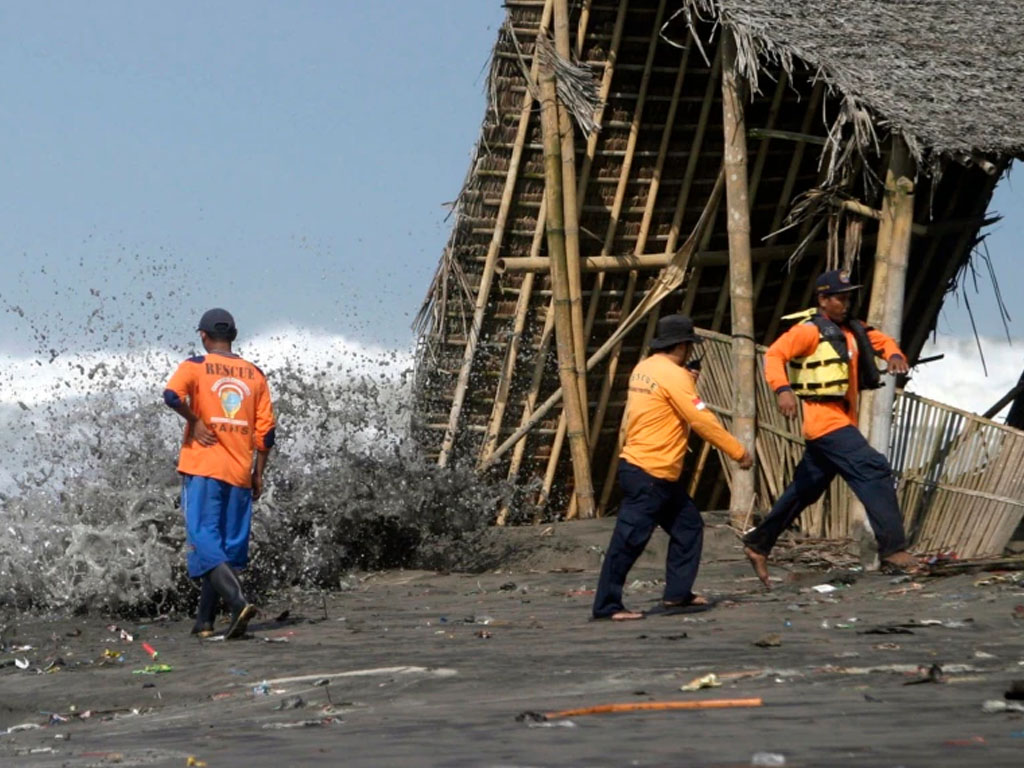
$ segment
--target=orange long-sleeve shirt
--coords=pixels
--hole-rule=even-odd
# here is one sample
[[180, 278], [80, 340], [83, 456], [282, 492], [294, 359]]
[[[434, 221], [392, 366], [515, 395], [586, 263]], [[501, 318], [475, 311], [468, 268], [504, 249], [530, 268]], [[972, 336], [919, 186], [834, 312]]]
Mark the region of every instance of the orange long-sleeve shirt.
[[638, 364], [631, 373], [627, 401], [626, 439], [620, 457], [658, 478], [674, 481], [681, 475], [690, 429], [735, 460], [742, 458], [745, 449], [720, 423], [699, 397], [693, 375], [664, 354], [655, 353]]
[[218, 479], [239, 487], [250, 487], [254, 450], [266, 451], [273, 445], [275, 422], [269, 389], [264, 374], [257, 366], [237, 356], [213, 353], [191, 358], [181, 363], [169, 381], [164, 393], [164, 401], [171, 406], [187, 401], [194, 414], [215, 432], [218, 442], [210, 447], [193, 440], [187, 425], [178, 463], [178, 472]]
[[[846, 426], [857, 426], [858, 392], [858, 348], [853, 333], [845, 325], [841, 327], [844, 333], [850, 355], [850, 379], [845, 401], [818, 402], [802, 399], [803, 434], [806, 439], [816, 439]], [[774, 342], [768, 349], [765, 356], [765, 376], [772, 390], [776, 392], [790, 385], [786, 364], [792, 359], [808, 356], [816, 350], [821, 335], [817, 326], [809, 322], [794, 325]], [[904, 356], [896, 341], [880, 331], [869, 329], [867, 334], [873, 348], [881, 352], [886, 361], [895, 354]]]

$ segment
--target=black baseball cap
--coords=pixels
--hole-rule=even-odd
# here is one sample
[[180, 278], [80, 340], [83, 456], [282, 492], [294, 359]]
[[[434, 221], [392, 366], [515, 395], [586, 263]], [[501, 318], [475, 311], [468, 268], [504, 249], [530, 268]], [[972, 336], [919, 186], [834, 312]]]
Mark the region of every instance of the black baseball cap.
[[198, 326], [197, 330], [209, 333], [218, 333], [220, 334], [229, 333], [236, 330], [235, 322], [232, 316], [227, 310], [220, 308], [214, 308], [207, 311], [203, 314]]
[[845, 270], [831, 270], [825, 272], [819, 276], [816, 282], [816, 291], [817, 295], [829, 295], [854, 291], [862, 287], [860, 284], [850, 284], [849, 273]]
[[695, 333], [694, 324], [690, 317], [676, 314], [660, 318], [657, 324], [657, 333], [650, 343], [650, 347], [655, 350], [670, 348], [680, 343], [702, 343], [703, 339]]

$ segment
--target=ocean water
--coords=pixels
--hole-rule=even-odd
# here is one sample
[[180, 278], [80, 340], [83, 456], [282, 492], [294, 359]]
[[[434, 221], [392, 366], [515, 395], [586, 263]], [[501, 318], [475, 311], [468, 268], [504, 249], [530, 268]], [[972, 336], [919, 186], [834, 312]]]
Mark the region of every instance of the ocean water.
[[[174, 469], [183, 422], [162, 403], [162, 389], [177, 363], [197, 350], [140, 345], [129, 349], [8, 357], [0, 365], [0, 612], [99, 612], [128, 615], [192, 609], [197, 592], [184, 571], [184, 532], [179, 504], [180, 480]], [[256, 504], [247, 588], [257, 595], [284, 588], [341, 589], [355, 570], [398, 567], [477, 568], [488, 566], [475, 544], [501, 504], [515, 500], [513, 488], [479, 478], [469, 469], [442, 470], [422, 460], [409, 438], [411, 354], [349, 343], [340, 337], [287, 329], [236, 344], [236, 351], [260, 365], [268, 376], [279, 426], [262, 499]]]

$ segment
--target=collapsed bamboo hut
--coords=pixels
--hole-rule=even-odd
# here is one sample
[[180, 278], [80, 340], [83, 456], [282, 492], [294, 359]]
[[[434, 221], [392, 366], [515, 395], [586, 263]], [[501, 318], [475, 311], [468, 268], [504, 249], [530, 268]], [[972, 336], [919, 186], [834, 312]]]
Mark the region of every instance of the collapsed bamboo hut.
[[[628, 372], [643, 357], [660, 314], [684, 312], [725, 347], [770, 343], [785, 326], [782, 316], [811, 305], [814, 278], [825, 268], [846, 267], [865, 286], [858, 311], [891, 326], [913, 365], [935, 324], [943, 301], [969, 269], [985, 230], [989, 200], [1012, 160], [1024, 156], [1024, 25], [1014, 0], [882, 3], [857, 0], [582, 0], [505, 0], [508, 12], [492, 56], [486, 115], [468, 176], [456, 204], [452, 232], [419, 317], [414, 434], [425, 452], [443, 465], [464, 461], [516, 481], [530, 501], [555, 514], [576, 514], [569, 441], [585, 436], [598, 515], [615, 508], [615, 468]], [[925, 464], [898, 468], [923, 473], [909, 511], [919, 530], [939, 487], [960, 482], [935, 472], [970, 442], [951, 432], [916, 444], [905, 396], [877, 407], [890, 449], [900, 441]], [[751, 501], [754, 512], [766, 509], [792, 471], [792, 455], [765, 436], [799, 447], [799, 430], [770, 416], [770, 392], [756, 391], [758, 473]], [[562, 120], [560, 124], [562, 196], [547, 197], [542, 81], [554, 66]], [[715, 509], [726, 500], [730, 478], [715, 452], [697, 445], [687, 464], [689, 487], [703, 508]], [[1000, 498], [999, 520], [971, 552], [1000, 547], [1024, 512], [1022, 488], [1008, 490], [1002, 480], [967, 493]], [[849, 524], [845, 491], [836, 487], [807, 524], [811, 530], [838, 536]], [[1011, 430], [963, 464], [974, 478], [1016, 455], [1022, 433]], [[560, 198], [569, 283], [564, 287], [544, 236], [552, 200]], [[583, 421], [570, 429], [558, 398], [573, 367], [585, 405]], [[577, 349], [555, 356], [556, 310], [561, 304], [572, 321]], [[736, 416], [733, 381], [707, 399], [727, 421]], [[749, 219], [731, 227], [726, 208]], [[995, 442], [1011, 444], [1008, 454], [991, 452]], [[750, 267], [737, 271], [738, 248]], [[714, 378], [729, 380], [731, 369], [720, 368]]]

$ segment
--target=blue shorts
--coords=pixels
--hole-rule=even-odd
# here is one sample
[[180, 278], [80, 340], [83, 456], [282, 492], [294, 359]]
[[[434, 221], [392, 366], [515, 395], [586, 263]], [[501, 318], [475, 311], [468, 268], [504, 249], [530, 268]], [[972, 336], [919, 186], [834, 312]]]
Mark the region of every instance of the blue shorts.
[[212, 478], [183, 474], [181, 505], [185, 515], [187, 568], [190, 578], [198, 578], [225, 561], [235, 570], [245, 568], [248, 562], [248, 550], [252, 513], [252, 489], [234, 486], [224, 481]]

